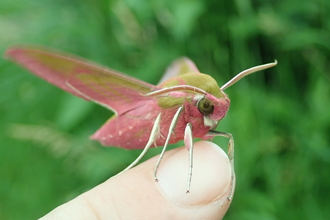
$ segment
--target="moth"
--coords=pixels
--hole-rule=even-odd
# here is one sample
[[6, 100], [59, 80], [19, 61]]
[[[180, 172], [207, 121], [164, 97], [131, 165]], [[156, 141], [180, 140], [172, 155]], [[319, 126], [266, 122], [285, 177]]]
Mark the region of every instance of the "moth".
[[[5, 53], [6, 57], [29, 70], [36, 75], [64, 90], [86, 100], [95, 102], [109, 109], [115, 113], [103, 126], [92, 135], [91, 139], [100, 141], [102, 145], [130, 149], [144, 149], [140, 155], [126, 170], [136, 165], [150, 147], [164, 146], [154, 169], [154, 178], [157, 182], [157, 170], [168, 145], [183, 140], [189, 152], [189, 162], [187, 192], [189, 192], [192, 174], [193, 138], [209, 139], [216, 136], [221, 136], [229, 138], [228, 149], [228, 154], [232, 169], [232, 180], [235, 175], [233, 167], [234, 153], [234, 142], [233, 137], [230, 133], [214, 131], [220, 121], [226, 114], [230, 105], [230, 101], [224, 90], [231, 86], [246, 75], [275, 66], [277, 61], [248, 69], [238, 74], [220, 88], [217, 83], [211, 76], [201, 73], [193, 62], [187, 58], [182, 58], [172, 63], [158, 85], [153, 85], [133, 78], [111, 69], [93, 63], [78, 57], [60, 52], [55, 52], [48, 49], [31, 47], [18, 47], [10, 47]], [[234, 189], [232, 185], [231, 198]]]

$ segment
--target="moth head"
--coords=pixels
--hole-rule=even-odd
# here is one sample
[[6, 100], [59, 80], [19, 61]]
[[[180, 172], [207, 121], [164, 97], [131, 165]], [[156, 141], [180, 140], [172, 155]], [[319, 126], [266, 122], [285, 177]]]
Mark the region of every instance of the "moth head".
[[214, 105], [212, 101], [204, 96], [204, 97], [199, 100], [197, 104], [197, 107], [200, 113], [202, 113], [204, 115], [208, 115], [213, 113], [214, 109]]
[[208, 93], [201, 97], [200, 97], [196, 105], [200, 113], [204, 115], [204, 125], [207, 126], [214, 127], [218, 122], [220, 120], [225, 116], [228, 110], [230, 103], [230, 101], [226, 95], [223, 92], [224, 96], [217, 98], [211, 94]]

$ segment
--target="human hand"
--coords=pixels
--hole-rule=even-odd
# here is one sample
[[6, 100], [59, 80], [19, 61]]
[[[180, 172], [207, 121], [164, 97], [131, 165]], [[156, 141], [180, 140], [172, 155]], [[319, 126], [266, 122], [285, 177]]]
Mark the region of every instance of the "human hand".
[[228, 157], [222, 149], [213, 143], [205, 141], [201, 141], [194, 144], [194, 163], [190, 194], [186, 192], [188, 169], [188, 155], [187, 150], [183, 147], [171, 150], [166, 153], [161, 163], [157, 175], [160, 182], [155, 182], [153, 178], [153, 171], [158, 158], [157, 156], [131, 169], [113, 177], [92, 189], [82, 194], [76, 198], [58, 207], [40, 219], [42, 220], [55, 219], [68, 220], [75, 219], [189, 219], [221, 219], [225, 214], [231, 203], [228, 199], [231, 187], [235, 184], [235, 177], [232, 181], [231, 174], [231, 167]]

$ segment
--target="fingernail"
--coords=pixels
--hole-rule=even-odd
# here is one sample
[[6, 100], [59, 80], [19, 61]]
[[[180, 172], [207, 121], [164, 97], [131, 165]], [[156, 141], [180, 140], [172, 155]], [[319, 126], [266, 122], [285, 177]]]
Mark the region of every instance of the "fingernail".
[[182, 148], [175, 153], [164, 159], [161, 163], [158, 172], [158, 183], [161, 190], [169, 200], [176, 204], [183, 205], [190, 205], [190, 206], [207, 204], [220, 199], [223, 196], [228, 193], [231, 186], [231, 166], [227, 154], [218, 146], [211, 142], [205, 141], [202, 141], [195, 143], [194, 148], [192, 178], [191, 183], [190, 192], [186, 193], [187, 189], [189, 162], [189, 155], [187, 149]]

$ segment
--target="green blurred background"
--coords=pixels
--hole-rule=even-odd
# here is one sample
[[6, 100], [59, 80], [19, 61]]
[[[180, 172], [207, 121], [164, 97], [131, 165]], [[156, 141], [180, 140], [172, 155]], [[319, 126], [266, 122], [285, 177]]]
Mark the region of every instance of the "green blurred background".
[[[194, 60], [200, 70], [213, 76], [221, 86], [237, 73], [249, 67], [278, 60], [279, 64], [274, 68], [249, 76], [226, 91], [231, 99], [231, 109], [218, 127], [218, 130], [229, 132], [234, 135], [236, 146], [235, 162], [237, 178], [237, 185], [234, 199], [225, 219], [266, 219], [329, 219], [330, 215], [330, 109], [330, 76], [329, 72], [330, 42], [330, 0], [263, 1], [259, 0], [215, 1], [194, 0], [174, 1], [95, 0], [91, 1], [37, 0], [23, 1], [2, 0], [0, 10], [0, 50], [2, 54], [11, 44], [38, 44], [70, 52], [126, 73], [155, 85], [168, 64], [177, 57], [185, 55]], [[36, 219], [52, 209], [100, 183], [125, 168], [141, 152], [103, 147], [87, 138], [111, 116], [111, 112], [95, 104], [84, 101], [62, 91], [5, 60], [0, 61], [0, 219]], [[226, 148], [227, 139], [218, 138], [214, 141]], [[150, 150], [146, 158], [159, 153], [161, 148]]]

